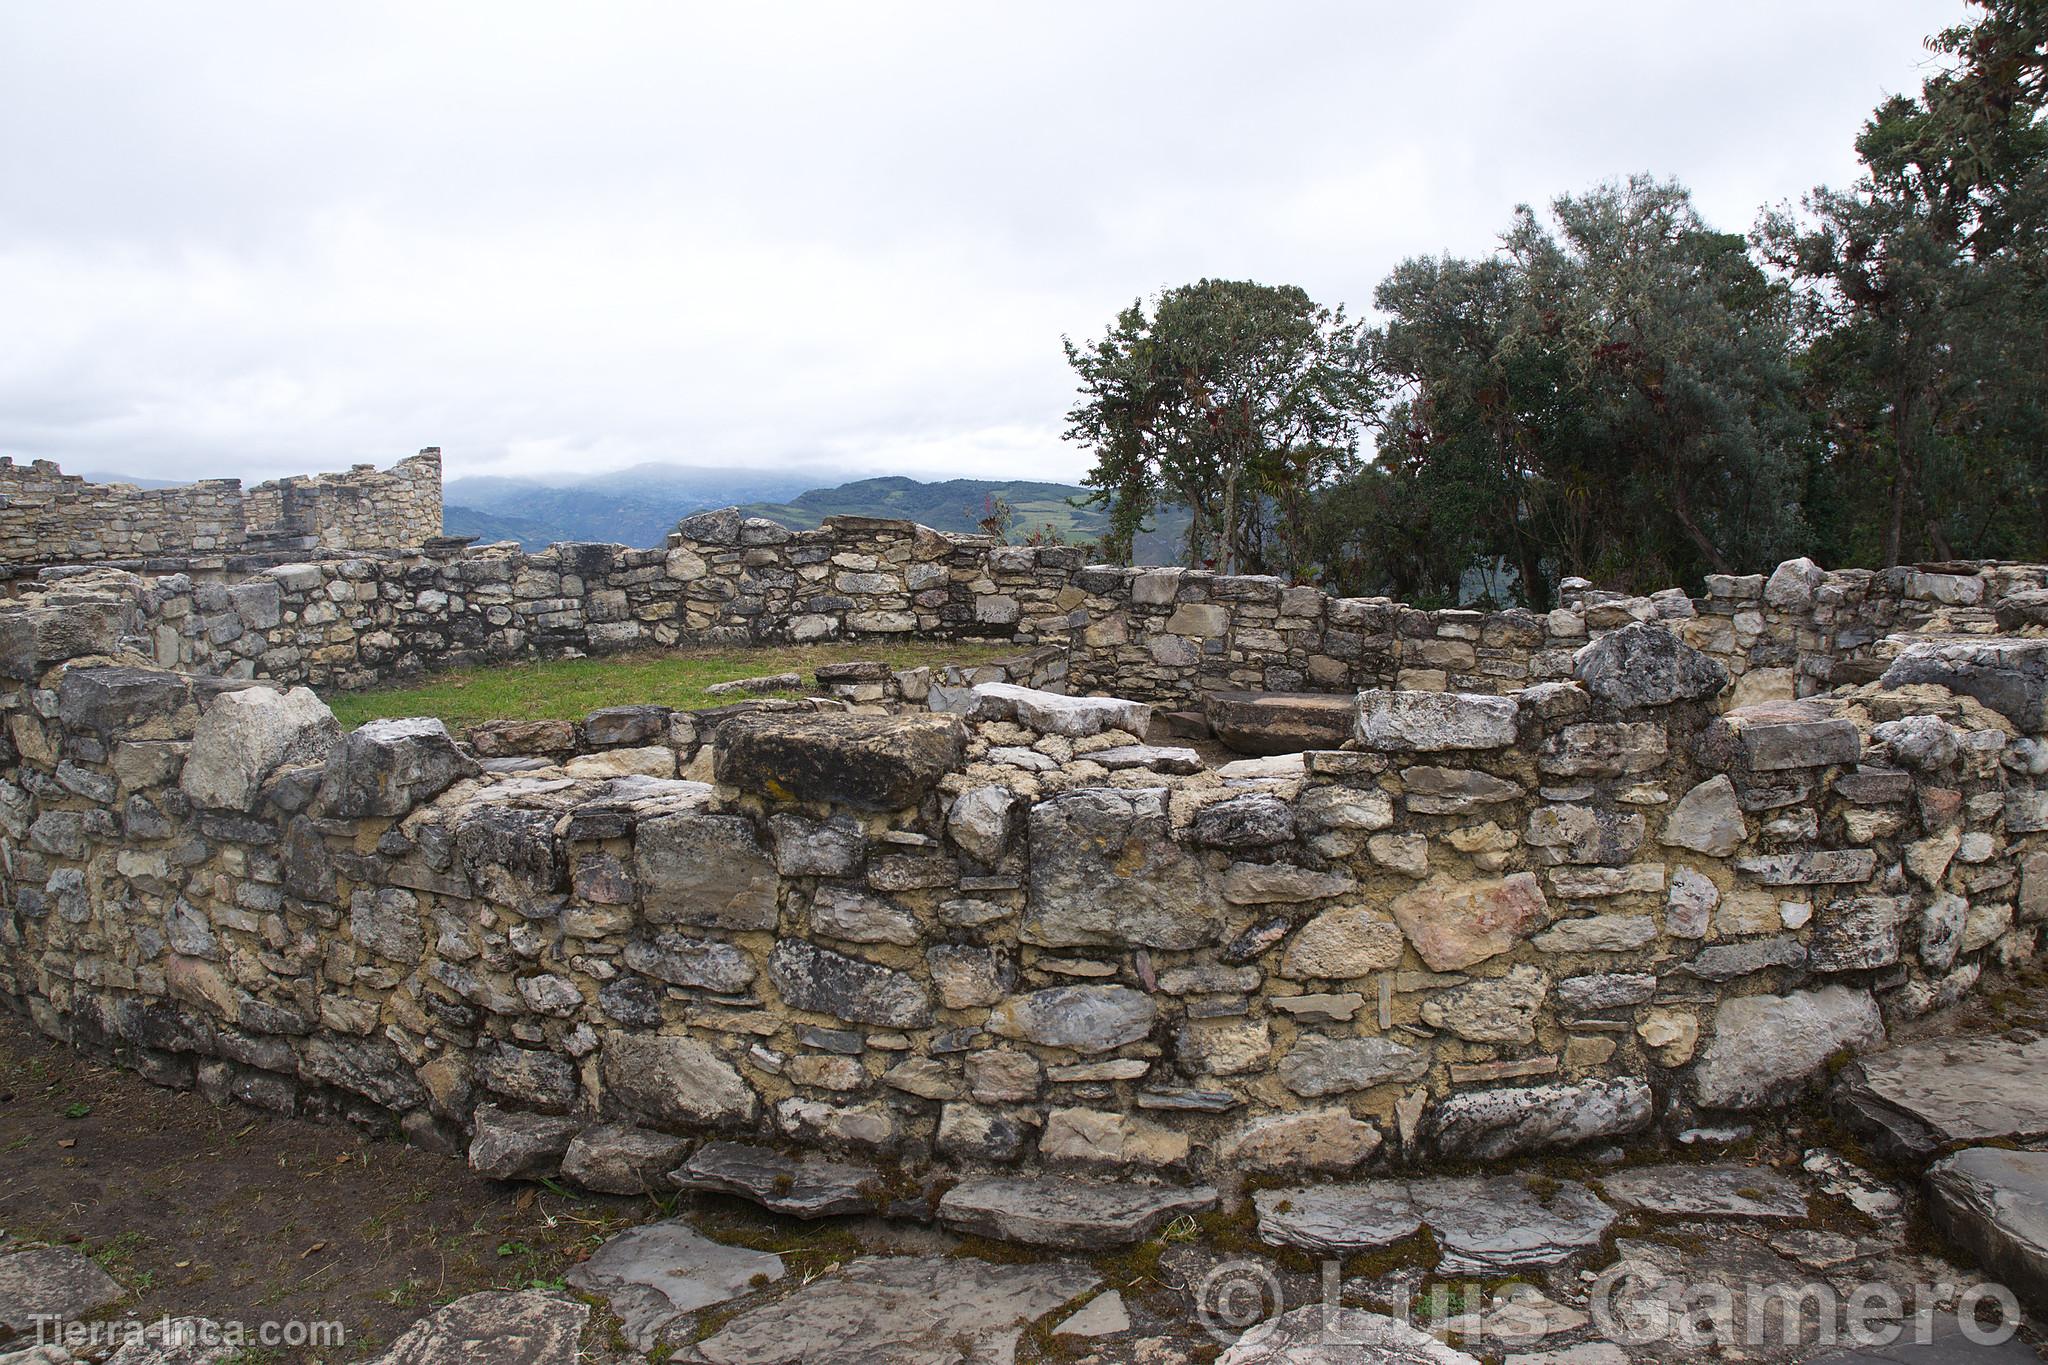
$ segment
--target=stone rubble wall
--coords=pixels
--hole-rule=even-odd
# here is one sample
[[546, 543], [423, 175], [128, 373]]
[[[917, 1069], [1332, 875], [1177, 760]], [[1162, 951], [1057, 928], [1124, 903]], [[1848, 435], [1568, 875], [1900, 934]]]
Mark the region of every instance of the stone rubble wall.
[[1877, 681], [1826, 698], [1718, 711], [1727, 672], [1656, 624], [1616, 629], [1573, 659], [1570, 678], [1495, 695], [1364, 689], [1348, 747], [1208, 769], [1190, 751], [1143, 746], [1146, 706], [983, 684], [960, 714], [840, 715], [767, 703], [696, 716], [637, 706], [478, 737], [481, 761], [432, 721], [378, 721], [344, 736], [314, 696], [95, 658], [79, 648], [122, 624], [91, 594], [0, 619], [8, 755], [0, 791], [0, 992], [49, 1033], [110, 1051], [164, 1084], [403, 1133], [502, 1177], [564, 1173], [599, 1188], [660, 1187], [697, 1140], [718, 1135], [864, 1155], [892, 1169], [1046, 1167], [1181, 1180], [1274, 1169], [1342, 1171], [1380, 1160], [1485, 1159], [1694, 1123], [1791, 1099], [1902, 1018], [1967, 995], [1990, 969], [2031, 956], [2048, 913], [2048, 641], [1923, 645]]
[[[446, 552], [316, 559], [232, 575], [185, 572], [98, 580], [100, 589], [135, 603], [136, 626], [159, 665], [198, 674], [355, 688], [453, 665], [710, 643], [778, 643], [915, 637], [990, 640], [1066, 649], [1070, 688], [1186, 707], [1217, 690], [1348, 692], [1370, 687], [1498, 693], [1569, 677], [1574, 650], [1634, 621], [1660, 621], [1735, 677], [1735, 704], [1800, 697], [1877, 675], [1889, 658], [1887, 639], [1899, 633], [1995, 634], [2003, 605], [2043, 591], [2048, 566], [1952, 565], [1951, 570], [1827, 571], [1800, 559], [1766, 577], [1711, 577], [1697, 600], [1676, 589], [1633, 599], [1568, 580], [1562, 606], [1551, 611], [1420, 610], [1382, 599], [1341, 598], [1267, 577], [1087, 565], [1074, 547], [997, 546], [984, 537], [950, 536], [907, 522], [841, 517], [799, 533], [728, 510], [686, 518], [662, 551], [573, 542], [528, 555], [509, 544]], [[73, 570], [16, 586], [18, 603], [89, 590]]]
[[362, 464], [347, 472], [290, 478], [244, 489], [238, 479], [217, 479], [164, 488], [92, 483], [41, 459], [24, 466], [0, 456], [0, 565], [68, 565], [119, 562], [217, 561], [276, 543], [291, 543], [303, 551], [392, 550], [423, 546], [442, 532], [441, 459], [438, 449], [428, 449], [385, 470]]

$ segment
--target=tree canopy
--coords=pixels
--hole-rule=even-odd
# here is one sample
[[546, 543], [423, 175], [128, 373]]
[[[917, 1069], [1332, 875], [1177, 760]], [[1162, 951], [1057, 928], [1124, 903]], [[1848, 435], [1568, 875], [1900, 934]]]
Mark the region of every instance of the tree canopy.
[[1126, 309], [1099, 342], [1066, 348], [1082, 388], [1067, 434], [1096, 453], [1090, 483], [1112, 509], [1112, 555], [1166, 502], [1191, 511], [1187, 562], [1315, 579], [1337, 590], [1452, 601], [1474, 567], [1499, 568], [1519, 598], [1543, 606], [1560, 576], [1578, 573], [1620, 588], [1686, 583], [1707, 572], [1757, 572], [1800, 552], [1837, 565], [1880, 566], [1923, 558], [2048, 556], [2048, 0], [1975, 0], [1972, 18], [1927, 40], [1936, 64], [1917, 97], [1896, 96], [1877, 108], [1855, 142], [1864, 170], [1854, 184], [1765, 212], [1749, 238], [1706, 224], [1681, 184], [1639, 175], [1515, 212], [1495, 251], [1477, 258], [1427, 257], [1403, 261], [1374, 292], [1375, 320], [1355, 323], [1296, 288], [1206, 280]]

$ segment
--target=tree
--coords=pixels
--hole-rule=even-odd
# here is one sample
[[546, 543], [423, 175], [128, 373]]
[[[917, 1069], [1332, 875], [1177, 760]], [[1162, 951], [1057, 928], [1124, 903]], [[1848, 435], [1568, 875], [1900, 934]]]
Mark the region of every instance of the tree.
[[2048, 7], [2035, 0], [1979, 0], [1979, 20], [1936, 34], [1929, 47], [1953, 61], [1924, 81], [1920, 97], [1895, 96], [1877, 109], [1856, 142], [1866, 173], [1846, 191], [1819, 188], [1805, 199], [1803, 218], [1783, 209], [1764, 215], [1755, 234], [1759, 249], [1800, 291], [1809, 400], [1824, 416], [1814, 501], [1824, 512], [1829, 549], [1842, 561], [1890, 565], [1920, 556], [2037, 554], [2048, 540], [2048, 433], [2041, 395], [2048, 376], [2048, 277], [2042, 253], [2048, 201]]
[[[1681, 186], [1638, 177], [1553, 203], [1554, 228], [1523, 206], [1495, 255], [1478, 260], [1416, 259], [1398, 266], [1374, 296], [1389, 321], [1372, 339], [1376, 363], [1392, 390], [1378, 423], [1377, 506], [1434, 527], [1430, 547], [1409, 546], [1405, 564], [1381, 563], [1379, 577], [1405, 594], [1448, 597], [1473, 561], [1500, 557], [1515, 567], [1525, 599], [1545, 605], [1554, 574], [1586, 574], [1614, 584], [1669, 582], [1757, 561], [1797, 543], [1801, 419], [1793, 406], [1788, 298], [1747, 259], [1741, 239], [1706, 227]], [[1397, 548], [1404, 540], [1377, 524], [1369, 535]]]
[[1192, 516], [1186, 539], [1189, 562], [1234, 572], [1275, 570], [1294, 575], [1305, 569], [1307, 507], [1313, 491], [1357, 464], [1358, 446], [1375, 397], [1362, 326], [1313, 302], [1301, 288], [1205, 280], [1161, 293], [1148, 316], [1142, 301], [1123, 311], [1103, 339], [1083, 347], [1065, 338], [1065, 352], [1080, 381], [1081, 399], [1070, 412], [1067, 437], [1092, 447], [1097, 462], [1085, 481], [1109, 507], [1108, 553], [1128, 561], [1132, 540], [1151, 515], [1166, 502], [1184, 505]]

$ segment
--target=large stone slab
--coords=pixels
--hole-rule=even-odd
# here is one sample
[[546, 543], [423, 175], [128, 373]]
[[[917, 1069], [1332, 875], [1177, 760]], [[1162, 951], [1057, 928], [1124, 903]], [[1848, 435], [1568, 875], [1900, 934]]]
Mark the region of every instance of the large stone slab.
[[1367, 1310], [1314, 1304], [1273, 1317], [1251, 1328], [1217, 1359], [1216, 1365], [1480, 1365], [1477, 1359], [1442, 1342], [1416, 1327]]
[[1151, 707], [1143, 703], [1109, 697], [1069, 696], [1007, 683], [984, 683], [974, 686], [971, 717], [977, 719], [1009, 719], [1042, 732], [1080, 738], [1111, 730], [1121, 730], [1142, 739], [1150, 726]]
[[536, 1291], [487, 1291], [462, 1297], [415, 1323], [370, 1365], [473, 1365], [481, 1360], [496, 1365], [577, 1365], [581, 1333], [590, 1313], [589, 1306], [559, 1293]]
[[620, 1321], [627, 1340], [640, 1351], [656, 1346], [662, 1329], [681, 1315], [736, 1298], [783, 1277], [783, 1260], [775, 1254], [716, 1243], [679, 1218], [635, 1227], [612, 1238], [568, 1272], [564, 1280], [571, 1289], [603, 1296]]
[[1438, 1270], [1450, 1274], [1494, 1274], [1510, 1270], [1554, 1266], [1596, 1247], [1618, 1215], [1586, 1186], [1573, 1181], [1541, 1182], [1523, 1176], [1390, 1179], [1258, 1191], [1254, 1197], [1261, 1240], [1321, 1254], [1342, 1254], [1385, 1247], [1414, 1235], [1426, 1226], [1435, 1237], [1443, 1258]]
[[1353, 735], [1356, 700], [1351, 694], [1277, 693], [1219, 691], [1202, 694], [1202, 710], [1216, 739], [1235, 752], [1260, 756], [1337, 749]]
[[1651, 1122], [1653, 1099], [1649, 1086], [1640, 1078], [1624, 1077], [1454, 1093], [1436, 1105], [1432, 1118], [1433, 1141], [1439, 1153], [1452, 1158], [1491, 1160], [1524, 1152], [1562, 1149], [1590, 1141], [1638, 1132]]
[[879, 1176], [873, 1166], [809, 1155], [799, 1159], [765, 1147], [735, 1142], [709, 1142], [672, 1174], [678, 1188], [718, 1191], [744, 1198], [779, 1213], [806, 1218], [873, 1212], [878, 1205]]
[[1808, 1215], [1807, 1197], [1796, 1183], [1771, 1169], [1734, 1165], [1665, 1165], [1628, 1168], [1600, 1177], [1599, 1185], [1604, 1198], [1629, 1209], [1665, 1217], [1711, 1217], [1801, 1219]]
[[1931, 1213], [1946, 1236], [1968, 1250], [1980, 1264], [2037, 1310], [2048, 1307], [2048, 1153], [1973, 1146], [1946, 1158], [1930, 1169], [1927, 1182]]
[[268, 688], [251, 688], [219, 694], [200, 715], [180, 777], [180, 788], [201, 808], [252, 811], [264, 780], [281, 765], [326, 761], [340, 736], [341, 726], [327, 707], [311, 690], [299, 687], [283, 693]]
[[53, 1247], [26, 1250], [0, 1256], [0, 1337], [10, 1333], [33, 1337], [37, 1318], [88, 1319], [123, 1296], [125, 1289], [94, 1261], [70, 1248]]
[[1087, 1054], [1108, 1051], [1147, 1036], [1158, 1015], [1157, 1005], [1146, 994], [1121, 985], [1079, 985], [1047, 988], [1005, 1000], [990, 1015], [986, 1024], [991, 1032], [1045, 1046], [1070, 1048]]
[[1749, 1109], [1784, 1100], [1799, 1092], [1843, 1048], [1864, 1052], [1882, 1044], [1885, 1034], [1877, 1006], [1869, 991], [1843, 986], [1830, 986], [1781, 996], [1748, 996], [1724, 1001], [1716, 1010], [1713, 1035], [1694, 1068], [1694, 1090], [1699, 1103], [1710, 1108]]
[[930, 1024], [933, 1012], [928, 992], [916, 978], [904, 972], [826, 949], [799, 939], [783, 939], [770, 953], [769, 974], [785, 1004], [795, 1009], [826, 1014], [845, 1021], [894, 1028], [917, 1028]]
[[1864, 1056], [1840, 1075], [1830, 1102], [1890, 1154], [1923, 1160], [1944, 1146], [2048, 1137], [2048, 1037], [2029, 1040], [1998, 1036], [1928, 1039]]
[[740, 930], [776, 928], [778, 879], [773, 861], [761, 847], [750, 822], [741, 817], [685, 811], [641, 821], [635, 830], [634, 867], [647, 919], [659, 923], [678, 923]]
[[1893, 660], [1879, 680], [1882, 687], [1895, 688], [1913, 684], [1934, 684], [1976, 699], [2013, 722], [2024, 735], [2048, 732], [2048, 639], [1972, 640], [1912, 643]]
[[715, 773], [720, 782], [775, 801], [831, 803], [865, 810], [892, 811], [915, 806], [943, 775], [961, 765], [967, 738], [966, 728], [956, 717], [932, 714], [883, 716], [812, 714], [790, 715], [769, 714], [740, 717], [719, 728], [715, 748]]
[[1107, 1245], [1124, 1245], [1144, 1240], [1177, 1216], [1208, 1211], [1217, 1205], [1218, 1192], [1210, 1186], [1181, 1187], [1130, 1182], [1105, 1183], [1050, 1176], [1026, 1177], [970, 1177], [946, 1192], [938, 1206], [939, 1221], [953, 1230], [1043, 1247], [1084, 1250]]
[[857, 1258], [835, 1274], [821, 1275], [781, 1300], [742, 1312], [697, 1345], [702, 1358], [716, 1365], [876, 1365], [880, 1362], [926, 1365], [1009, 1362], [1024, 1326], [1094, 1288], [1101, 1280], [1091, 1268], [1074, 1264], [997, 1265], [967, 1257]]
[[608, 1030], [604, 1036], [601, 1071], [608, 1098], [653, 1121], [681, 1124], [744, 1124], [752, 1121], [757, 1109], [758, 1097], [739, 1072], [712, 1045], [695, 1038], [645, 1034], [626, 1030]]
[[1685, 643], [1664, 626], [1638, 622], [1613, 631], [1578, 650], [1573, 659], [1573, 676], [1595, 700], [1619, 708], [1651, 707], [1710, 698], [1727, 686], [1730, 676], [1719, 663]]
[[1371, 689], [1358, 693], [1355, 738], [1368, 749], [1423, 752], [1494, 749], [1513, 745], [1518, 735], [1518, 703], [1511, 697], [1464, 693], [1438, 693], [1401, 690]]
[[1220, 936], [1225, 907], [1199, 854], [1174, 842], [1164, 788], [1116, 789], [1100, 788], [1070, 792], [1032, 806], [1028, 820], [1031, 856], [1027, 901], [1020, 932], [1025, 941], [1043, 946], [1134, 946], [1184, 950], [1211, 944]]
[[346, 734], [328, 755], [319, 795], [326, 813], [345, 819], [402, 815], [435, 796], [460, 779], [478, 774], [478, 763], [458, 747], [443, 722], [436, 718], [373, 720]]

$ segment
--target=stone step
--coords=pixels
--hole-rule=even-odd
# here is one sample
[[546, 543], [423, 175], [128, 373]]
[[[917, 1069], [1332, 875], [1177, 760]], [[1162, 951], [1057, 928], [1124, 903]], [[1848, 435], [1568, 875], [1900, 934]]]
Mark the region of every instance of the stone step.
[[1983, 1266], [2037, 1312], [2048, 1308], [2048, 1153], [1973, 1146], [1941, 1160], [1928, 1172], [1927, 1187], [1934, 1221], [1948, 1239], [1970, 1251]]
[[1863, 1056], [1840, 1073], [1830, 1094], [1831, 1107], [1883, 1156], [1921, 1162], [1948, 1146], [2048, 1137], [2048, 1040], [2007, 1035], [1929, 1039]]
[[1046, 1176], [1042, 1177], [972, 1177], [950, 1188], [940, 1200], [937, 1216], [943, 1225], [955, 1231], [1038, 1246], [1066, 1249], [1091, 1249], [1140, 1242], [1180, 1215], [1205, 1212], [1216, 1207], [1219, 1193], [1210, 1186], [1179, 1187], [1128, 1182], [1101, 1182]]

